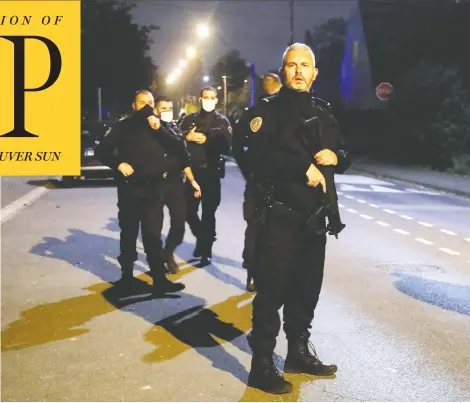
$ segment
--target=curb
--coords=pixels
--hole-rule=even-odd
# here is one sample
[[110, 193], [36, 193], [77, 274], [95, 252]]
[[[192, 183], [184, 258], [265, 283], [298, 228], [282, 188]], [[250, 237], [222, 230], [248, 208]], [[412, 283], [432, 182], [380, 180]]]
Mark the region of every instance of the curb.
[[463, 191], [446, 188], [439, 186], [429, 184], [425, 184], [417, 181], [406, 179], [388, 174], [378, 173], [376, 171], [372, 171], [365, 168], [360, 168], [352, 166], [350, 170], [355, 170], [359, 172], [366, 173], [378, 178], [393, 180], [420, 186], [430, 189], [455, 195], [467, 198], [470, 198], [470, 191]]
[[13, 218], [17, 213], [38, 199], [43, 195], [53, 189], [50, 187], [40, 187], [33, 190], [24, 195], [15, 201], [6, 206], [0, 210], [0, 215], [1, 219], [0, 224], [1, 225]]

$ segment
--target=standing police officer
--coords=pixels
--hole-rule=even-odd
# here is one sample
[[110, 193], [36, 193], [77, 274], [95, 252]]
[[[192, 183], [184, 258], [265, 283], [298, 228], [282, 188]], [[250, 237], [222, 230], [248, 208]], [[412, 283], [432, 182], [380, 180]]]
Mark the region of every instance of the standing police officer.
[[[136, 244], [140, 223], [142, 227], [142, 239], [153, 282], [153, 289], [156, 294], [179, 291], [185, 288], [184, 284], [172, 282], [166, 278], [162, 250], [161, 234], [163, 222], [163, 207], [165, 202], [172, 193], [175, 182], [179, 180], [181, 173], [181, 166], [189, 166], [189, 161], [182, 142], [162, 127], [158, 118], [153, 115], [154, 99], [148, 90], [141, 90], [136, 93], [133, 105], [134, 112], [132, 116], [118, 122], [107, 134], [96, 148], [96, 156], [105, 164], [118, 172], [118, 218], [121, 231], [120, 238], [120, 255], [118, 259], [122, 269], [121, 281], [125, 284], [131, 284], [133, 280], [133, 265], [137, 258]], [[193, 188], [197, 196], [201, 193], [197, 183], [193, 181]], [[178, 155], [178, 164], [171, 156]]]
[[[247, 224], [245, 232], [244, 248], [242, 256], [243, 260], [243, 266], [247, 271], [247, 282], [246, 289], [249, 291], [255, 291], [256, 289], [253, 278], [253, 274], [255, 262], [255, 246], [257, 234], [257, 224], [255, 220], [255, 208], [256, 204], [255, 189], [255, 185], [252, 183], [251, 178], [244, 165], [244, 153], [248, 150], [250, 137], [250, 132], [242, 129], [250, 122], [253, 117], [253, 109], [251, 108], [244, 112], [236, 126], [233, 135], [232, 153], [243, 175], [246, 182], [246, 186], [244, 194], [243, 211], [243, 217]], [[268, 73], [263, 78], [263, 88], [265, 92], [260, 98], [260, 101], [278, 92], [282, 86], [279, 76], [273, 73]]]
[[289, 393], [293, 387], [275, 367], [272, 357], [281, 324], [278, 310], [283, 306], [284, 330], [288, 340], [288, 351], [283, 372], [331, 375], [337, 371], [336, 365], [324, 365], [319, 359], [314, 349], [309, 350], [310, 329], [322, 285], [327, 231], [336, 236], [344, 227], [339, 218], [334, 180], [334, 173], [343, 173], [350, 163], [343, 146], [337, 124], [327, 109], [308, 93], [318, 73], [312, 49], [303, 44], [293, 44], [287, 48], [283, 56], [282, 72], [285, 84], [277, 94], [259, 103], [252, 112], [253, 117], [243, 130], [249, 133], [250, 143], [246, 157], [245, 168], [253, 178], [256, 188], [260, 189], [256, 214], [259, 221], [256, 255], [255, 281], [257, 293], [253, 302], [253, 329], [249, 339], [253, 354], [248, 384], [271, 393]]
[[173, 135], [180, 140], [186, 155], [183, 159], [184, 165], [179, 164], [179, 155], [171, 155], [166, 158], [172, 159], [175, 166], [180, 166], [180, 178], [175, 177], [168, 189], [167, 196], [165, 199], [165, 204], [168, 208], [170, 216], [170, 228], [163, 253], [163, 258], [167, 265], [168, 270], [173, 274], [177, 273], [179, 269], [174, 257], [174, 251], [183, 241], [185, 231], [186, 215], [186, 206], [185, 189], [183, 181], [184, 175], [182, 174], [183, 169], [189, 183], [194, 180], [194, 176], [188, 162], [189, 160], [189, 155], [183, 138], [176, 123], [173, 119], [173, 102], [167, 97], [162, 95], [156, 98], [154, 111], [156, 115], [161, 121], [161, 125]]
[[[205, 87], [201, 92], [200, 100], [203, 108], [198, 112], [189, 115], [181, 122], [181, 129], [185, 137], [191, 158], [194, 175], [202, 190], [202, 199], [195, 198], [191, 187], [187, 185], [187, 220], [191, 230], [197, 241], [193, 255], [201, 258], [200, 267], [210, 264], [212, 256], [212, 248], [216, 235], [216, 223], [215, 214], [221, 200], [221, 180], [225, 175], [225, 163], [224, 154], [228, 154], [231, 144], [231, 135], [232, 129], [228, 120], [225, 116], [215, 111], [217, 101], [217, 91], [211, 87]], [[200, 202], [202, 206], [202, 215], [199, 219], [198, 211]]]

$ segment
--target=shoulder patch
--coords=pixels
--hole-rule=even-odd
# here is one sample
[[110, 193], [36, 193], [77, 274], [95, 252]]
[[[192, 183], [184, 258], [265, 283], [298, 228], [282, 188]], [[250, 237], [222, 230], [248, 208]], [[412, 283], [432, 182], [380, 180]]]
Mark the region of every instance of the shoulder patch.
[[229, 125], [228, 127], [228, 131], [231, 135], [233, 130], [231, 125]]
[[104, 136], [106, 136], [111, 132], [112, 128], [110, 126], [106, 131]]
[[262, 122], [262, 118], [260, 117], [256, 117], [250, 121], [250, 127], [251, 131], [255, 133], [261, 128]]

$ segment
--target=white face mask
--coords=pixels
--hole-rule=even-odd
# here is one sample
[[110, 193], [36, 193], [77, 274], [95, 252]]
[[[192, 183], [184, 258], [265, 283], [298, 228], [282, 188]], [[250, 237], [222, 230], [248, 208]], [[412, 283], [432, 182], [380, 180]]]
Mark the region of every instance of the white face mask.
[[173, 121], [173, 111], [162, 111], [161, 114], [160, 119], [165, 122], [169, 123], [169, 122]]
[[214, 110], [217, 102], [216, 100], [212, 100], [202, 99], [202, 107], [206, 112], [210, 112]]

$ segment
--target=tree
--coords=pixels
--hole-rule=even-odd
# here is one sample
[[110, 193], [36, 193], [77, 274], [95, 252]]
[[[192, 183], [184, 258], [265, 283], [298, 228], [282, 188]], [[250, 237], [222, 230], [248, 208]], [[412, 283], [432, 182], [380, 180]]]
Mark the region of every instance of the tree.
[[329, 20], [325, 23], [317, 27], [311, 32], [307, 30], [305, 33], [305, 43], [311, 47], [314, 52], [316, 59], [316, 65], [319, 70], [318, 81], [314, 84], [316, 93], [330, 102], [337, 103], [340, 99], [340, 94], [339, 79], [344, 47], [344, 40], [346, 32], [346, 23], [343, 18], [334, 18]]
[[444, 170], [452, 166], [453, 158], [466, 152], [470, 154], [469, 146], [470, 142], [470, 107], [459, 69], [457, 65], [430, 64], [424, 61], [418, 63], [396, 83], [394, 93], [391, 99], [391, 107], [398, 125], [393, 128], [393, 134], [397, 139], [402, 158], [407, 162], [430, 164], [433, 169]]
[[148, 54], [151, 42], [150, 33], [160, 28], [153, 26], [139, 26], [133, 22], [131, 12], [133, 5], [118, 2], [114, 0], [102, 0], [98, 1], [81, 1], [82, 15], [82, 32], [81, 36], [82, 48], [82, 111], [91, 119], [97, 118], [97, 92], [100, 87], [102, 91], [102, 105], [104, 109], [114, 115], [125, 112], [129, 108], [135, 91], [141, 88], [147, 88], [151, 85], [157, 70]]

